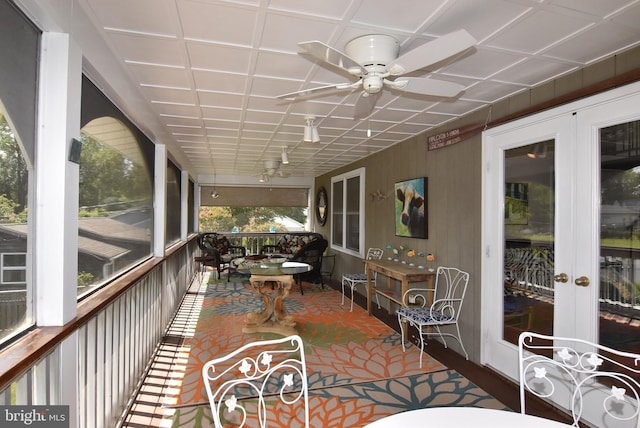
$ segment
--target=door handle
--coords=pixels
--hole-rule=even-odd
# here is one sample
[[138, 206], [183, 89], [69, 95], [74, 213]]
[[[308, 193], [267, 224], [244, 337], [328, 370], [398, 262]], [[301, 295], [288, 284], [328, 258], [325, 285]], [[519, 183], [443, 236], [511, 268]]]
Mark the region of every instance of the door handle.
[[557, 282], [565, 283], [568, 282], [568, 275], [565, 273], [559, 273], [561, 274], [554, 275], [554, 281]]
[[586, 287], [589, 286], [590, 282], [589, 280], [586, 276], [582, 276], [580, 277], [575, 279], [575, 284], [578, 286]]

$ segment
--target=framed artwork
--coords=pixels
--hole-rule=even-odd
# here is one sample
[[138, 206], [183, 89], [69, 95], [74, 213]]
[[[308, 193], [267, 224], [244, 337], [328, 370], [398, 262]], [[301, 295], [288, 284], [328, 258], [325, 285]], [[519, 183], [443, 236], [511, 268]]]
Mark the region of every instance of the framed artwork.
[[427, 232], [428, 228], [427, 209], [427, 178], [417, 178], [395, 183], [395, 226], [396, 236], [427, 239], [428, 235]]
[[316, 198], [316, 216], [318, 221], [321, 226], [324, 226], [327, 220], [328, 210], [328, 198], [326, 190], [324, 187], [320, 187], [317, 193]]

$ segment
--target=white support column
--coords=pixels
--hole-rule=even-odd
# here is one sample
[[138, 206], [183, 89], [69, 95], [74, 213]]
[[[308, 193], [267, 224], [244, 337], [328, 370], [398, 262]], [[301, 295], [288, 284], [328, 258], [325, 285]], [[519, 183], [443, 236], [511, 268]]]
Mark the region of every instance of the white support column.
[[[79, 165], [67, 160], [72, 138], [79, 138], [81, 107], [82, 54], [79, 48], [70, 38], [68, 34], [44, 32], [41, 41], [40, 82], [38, 105], [38, 122], [35, 169], [35, 233], [29, 235], [36, 238], [33, 248], [36, 262], [34, 266], [35, 308], [36, 323], [40, 326], [61, 326], [73, 319], [77, 314], [78, 226], [79, 184]], [[51, 368], [58, 371], [53, 378], [59, 380], [56, 395], [62, 404], [70, 405], [69, 426], [78, 426], [78, 390], [78, 356], [74, 333], [62, 344], [58, 367]]]
[[188, 171], [182, 171], [181, 174], [181, 223], [180, 238], [182, 241], [186, 241], [188, 234], [188, 217], [189, 213], [188, 204], [189, 179], [189, 175]]
[[154, 203], [155, 207], [154, 212], [154, 256], [161, 257], [165, 255], [166, 232], [166, 194], [167, 154], [165, 145], [156, 143], [155, 148], [154, 173]]
[[79, 172], [79, 165], [67, 160], [72, 137], [79, 140], [82, 56], [80, 50], [67, 34], [45, 32], [42, 37], [39, 99], [38, 108], [39, 114], [35, 169], [36, 173], [36, 190], [35, 225], [37, 241], [35, 247], [36, 322], [40, 326], [60, 326], [74, 318], [77, 312], [77, 301]]
[[194, 218], [194, 228], [196, 232], [199, 231], [199, 217], [201, 201], [201, 189], [199, 184], [198, 183], [194, 183], [194, 214], [193, 212]]

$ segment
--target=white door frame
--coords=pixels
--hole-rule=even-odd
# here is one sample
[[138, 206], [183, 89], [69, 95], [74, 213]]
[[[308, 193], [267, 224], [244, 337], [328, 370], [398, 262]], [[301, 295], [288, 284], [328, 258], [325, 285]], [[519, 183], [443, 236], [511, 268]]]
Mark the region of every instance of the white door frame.
[[[634, 118], [632, 113], [614, 113], [620, 102], [635, 112], [636, 119], [640, 112], [640, 83], [635, 83], [514, 121], [483, 132], [482, 163], [483, 167], [482, 186], [482, 279], [481, 362], [517, 382], [517, 346], [502, 340], [503, 286], [502, 258], [504, 253], [503, 223], [495, 220], [504, 218], [503, 158], [504, 150], [544, 140], [545, 136], [556, 139], [556, 182], [566, 187], [556, 189], [556, 214], [555, 237], [556, 250], [555, 273], [564, 272], [569, 275], [569, 282], [565, 284], [556, 283], [556, 297], [575, 301], [578, 306], [555, 308], [556, 334], [597, 341], [597, 293], [590, 292], [598, 287], [585, 288], [573, 286], [576, 277], [585, 275], [597, 284], [599, 277], [598, 263], [599, 251], [599, 157], [592, 147], [600, 127]], [[611, 105], [609, 118], [594, 125], [586, 125], [594, 114], [605, 105]], [[577, 257], [571, 249], [580, 248], [581, 256]], [[580, 193], [576, 190], [579, 183], [590, 183], [581, 187]], [[507, 140], [506, 135], [515, 137], [513, 144]], [[579, 314], [574, 310], [580, 308]]]

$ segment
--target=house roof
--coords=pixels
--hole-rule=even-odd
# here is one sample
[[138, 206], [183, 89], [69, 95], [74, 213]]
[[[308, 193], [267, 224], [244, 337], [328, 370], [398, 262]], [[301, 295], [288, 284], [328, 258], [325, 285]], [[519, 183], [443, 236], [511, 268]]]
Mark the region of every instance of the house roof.
[[79, 219], [79, 229], [85, 233], [97, 236], [107, 236], [111, 239], [115, 239], [125, 241], [146, 243], [150, 241], [150, 230], [145, 228], [136, 227], [115, 219], [102, 217], [86, 217]]
[[[129, 250], [93, 239], [80, 236], [78, 238], [78, 248], [80, 252], [109, 260], [115, 259], [128, 253]], [[2, 224], [0, 227], [0, 233], [7, 233], [20, 238], [26, 239], [28, 230], [26, 224]]]

